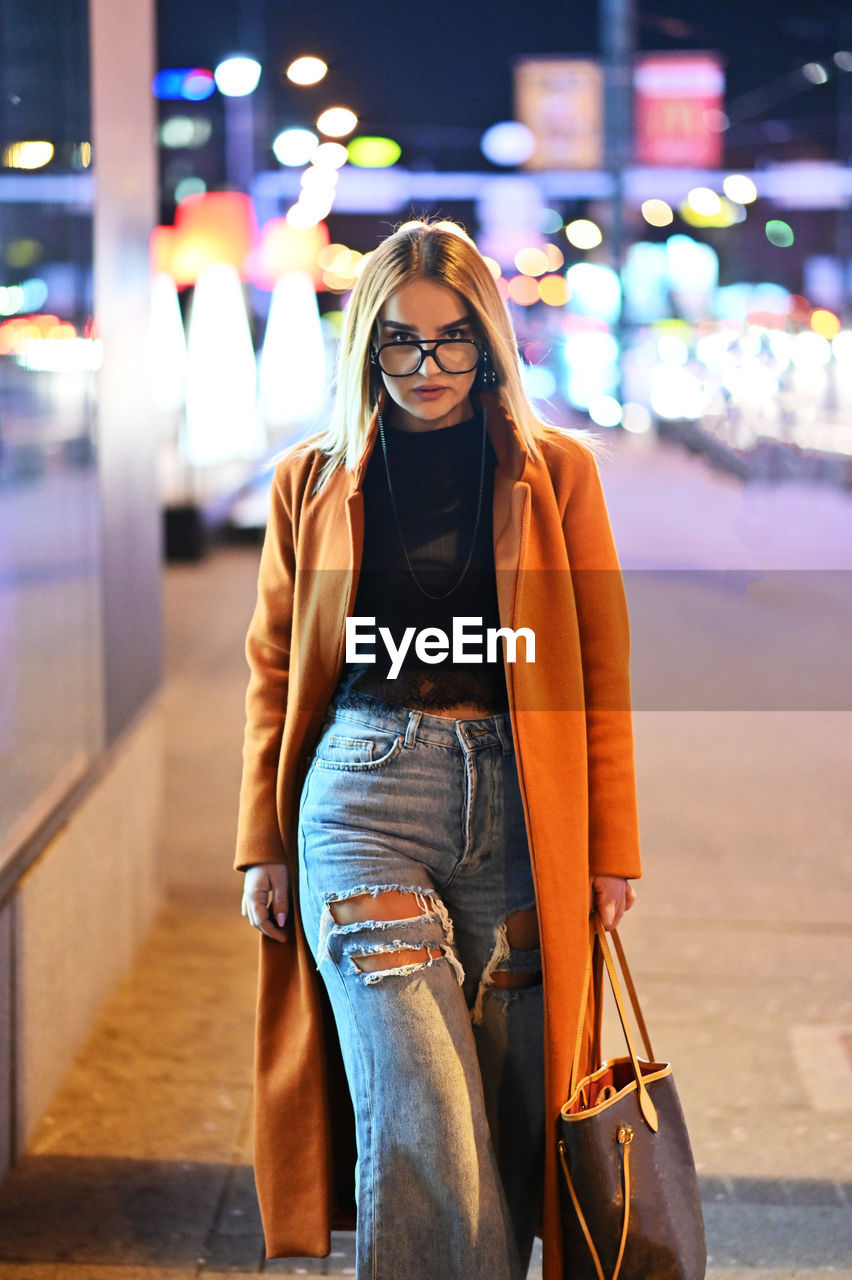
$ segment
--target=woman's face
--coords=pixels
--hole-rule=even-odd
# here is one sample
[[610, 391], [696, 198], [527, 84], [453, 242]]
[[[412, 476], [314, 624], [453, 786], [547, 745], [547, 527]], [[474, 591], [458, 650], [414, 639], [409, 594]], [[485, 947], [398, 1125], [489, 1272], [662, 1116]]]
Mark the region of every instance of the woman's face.
[[[408, 340], [432, 342], [444, 338], [473, 340], [473, 317], [467, 304], [453, 289], [432, 280], [420, 279], [404, 285], [389, 298], [379, 314], [377, 345]], [[415, 373], [401, 377], [381, 376], [393, 404], [389, 415], [395, 427], [412, 431], [425, 431], [453, 425], [471, 416], [473, 411], [469, 397], [476, 375], [476, 368], [464, 373], [446, 373], [438, 367], [433, 355], [429, 354]]]

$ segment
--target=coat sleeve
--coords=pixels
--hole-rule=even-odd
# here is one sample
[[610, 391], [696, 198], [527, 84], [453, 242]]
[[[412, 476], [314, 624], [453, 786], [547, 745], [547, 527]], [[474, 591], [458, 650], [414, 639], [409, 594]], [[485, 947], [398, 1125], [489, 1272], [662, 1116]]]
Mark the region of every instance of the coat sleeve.
[[275, 474], [270, 497], [270, 510], [260, 562], [257, 601], [246, 638], [246, 654], [250, 670], [246, 701], [246, 719], [235, 866], [239, 871], [257, 863], [283, 863], [287, 862], [277, 815], [277, 777], [287, 702], [295, 580], [294, 528], [286, 474], [280, 465]]
[[637, 811], [629, 669], [630, 637], [625, 591], [595, 458], [586, 447], [575, 442], [574, 476], [562, 521], [578, 617], [585, 704], [589, 795], [589, 873], [635, 878], [641, 875]]

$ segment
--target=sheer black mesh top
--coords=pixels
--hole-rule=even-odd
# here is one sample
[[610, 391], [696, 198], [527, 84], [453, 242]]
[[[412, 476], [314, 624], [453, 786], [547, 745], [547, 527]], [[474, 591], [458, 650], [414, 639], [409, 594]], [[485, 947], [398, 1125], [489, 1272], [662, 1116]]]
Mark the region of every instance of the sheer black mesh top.
[[[374, 624], [359, 624], [359, 653], [376, 657], [374, 662], [358, 660], [345, 664], [338, 693], [349, 703], [357, 703], [359, 693], [390, 706], [439, 711], [464, 703], [474, 703], [487, 713], [508, 710], [502, 647], [498, 642], [494, 660], [487, 661], [486, 632], [499, 627], [493, 548], [492, 515], [496, 457], [487, 435], [481, 513], [470, 565], [461, 583], [444, 598], [435, 601], [421, 592], [412, 577], [394, 516], [380, 439], [376, 442], [363, 482], [365, 527], [362, 567], [353, 616], [376, 619]], [[483, 422], [479, 413], [475, 418], [444, 428], [411, 433], [385, 426], [390, 474], [407, 553], [419, 581], [431, 594], [443, 594], [458, 580], [471, 548], [479, 494]], [[438, 662], [429, 663], [416, 653], [417, 635], [426, 628], [437, 628], [447, 636], [449, 652]], [[480, 618], [482, 626], [467, 624], [466, 653], [481, 654], [483, 662], [453, 661], [453, 619]], [[381, 626], [388, 629], [397, 648], [409, 628], [416, 628], [397, 674], [390, 676], [392, 657], [380, 633]], [[440, 653], [440, 637], [427, 647], [425, 637], [420, 646], [426, 656]]]

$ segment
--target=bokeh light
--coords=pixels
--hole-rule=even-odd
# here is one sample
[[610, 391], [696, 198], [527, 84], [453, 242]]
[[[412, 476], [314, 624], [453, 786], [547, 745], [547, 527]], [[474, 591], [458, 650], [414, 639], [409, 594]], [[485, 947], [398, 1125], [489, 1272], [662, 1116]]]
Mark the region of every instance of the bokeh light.
[[253, 93], [260, 79], [261, 65], [257, 60], [245, 55], [235, 55], [222, 60], [215, 69], [214, 76], [217, 88], [225, 97], [243, 97]]
[[316, 134], [309, 130], [300, 128], [290, 128], [279, 133], [272, 143], [272, 150], [280, 164], [292, 167], [299, 167], [308, 163], [319, 146], [319, 140]]
[[515, 266], [520, 273], [527, 276], [539, 276], [547, 272], [549, 265], [547, 257], [542, 249], [535, 247], [525, 247], [517, 252], [514, 259]]
[[203, 68], [168, 68], [155, 73], [152, 83], [152, 94], [159, 100], [203, 101], [213, 95], [216, 87], [213, 72]]
[[560, 307], [566, 304], [570, 296], [570, 292], [567, 281], [563, 275], [549, 274], [540, 278], [538, 282], [539, 297], [546, 305]]
[[323, 134], [329, 137], [338, 138], [344, 137], [353, 131], [357, 125], [358, 119], [357, 115], [347, 107], [336, 106], [328, 108], [321, 113], [316, 122], [318, 130]]
[[704, 213], [698, 212], [688, 203], [681, 204], [679, 211], [681, 218], [690, 225], [697, 227], [705, 227], [724, 228], [732, 226], [746, 219], [746, 209], [741, 205], [733, 202], [725, 197], [720, 199], [716, 197], [715, 211], [711, 213]]
[[609, 395], [597, 395], [591, 399], [588, 408], [589, 417], [597, 426], [609, 428], [619, 425], [622, 420], [622, 408], [617, 399]]
[[652, 416], [646, 407], [640, 403], [628, 402], [623, 406], [621, 424], [625, 430], [637, 434], [643, 434], [651, 430], [652, 424]]
[[201, 147], [209, 140], [212, 130], [212, 125], [209, 120], [184, 116], [174, 116], [164, 121], [160, 129], [160, 141], [166, 147], [172, 149]]
[[555, 234], [562, 230], [563, 222], [563, 218], [557, 211], [551, 208], [544, 208], [540, 210], [538, 218], [538, 229], [544, 234]]
[[787, 248], [792, 246], [795, 238], [793, 230], [787, 222], [777, 219], [768, 220], [765, 227], [765, 234], [770, 243], [777, 247]]
[[2, 154], [2, 163], [4, 167], [26, 170], [33, 170], [43, 167], [49, 163], [54, 155], [54, 147], [51, 142], [44, 140], [27, 140], [13, 143], [5, 147]]
[[720, 196], [710, 188], [700, 186], [689, 190], [686, 203], [693, 212], [704, 217], [712, 217], [720, 212], [721, 206]]
[[576, 219], [568, 224], [565, 228], [565, 235], [569, 242], [576, 248], [582, 250], [591, 250], [602, 243], [602, 233], [597, 224], [588, 219]]
[[317, 167], [337, 169], [341, 168], [348, 160], [347, 147], [337, 142], [325, 142], [317, 146], [311, 157], [311, 163]]
[[187, 176], [179, 181], [176, 186], [174, 192], [174, 198], [176, 205], [192, 196], [203, 195], [207, 190], [207, 186], [204, 180], [199, 177], [193, 176]]
[[821, 85], [827, 83], [829, 76], [827, 69], [822, 63], [814, 61], [806, 64], [801, 68], [802, 73], [809, 82], [816, 85]]
[[483, 259], [489, 271], [496, 281], [503, 274], [499, 263], [492, 257], [483, 254]]
[[841, 323], [839, 317], [828, 309], [815, 309], [810, 318], [810, 325], [813, 331], [829, 341], [833, 340], [839, 333], [841, 329]]
[[302, 86], [314, 85], [320, 82], [327, 73], [327, 64], [320, 58], [310, 55], [303, 55], [292, 61], [287, 68], [286, 74], [288, 79], [293, 83]]
[[400, 159], [401, 151], [400, 144], [389, 138], [377, 136], [361, 136], [351, 140], [347, 145], [348, 161], [356, 167], [371, 168], [381, 168], [393, 166]]
[[512, 166], [524, 163], [534, 152], [536, 143], [534, 134], [528, 127], [518, 121], [504, 121], [490, 127], [482, 136], [480, 146], [483, 155], [494, 164], [505, 166]]
[[557, 271], [564, 265], [564, 255], [558, 246], [548, 243], [543, 247], [543, 251], [546, 257], [549, 271]]
[[510, 300], [521, 306], [529, 306], [539, 301], [539, 289], [537, 279], [524, 275], [517, 275], [508, 280], [508, 296]]
[[723, 180], [723, 191], [730, 200], [742, 205], [754, 202], [758, 195], [756, 184], [748, 177], [741, 174], [730, 174]]
[[661, 199], [652, 198], [643, 202], [641, 206], [642, 216], [649, 225], [660, 227], [670, 225], [673, 221], [674, 216], [673, 211], [667, 202]]

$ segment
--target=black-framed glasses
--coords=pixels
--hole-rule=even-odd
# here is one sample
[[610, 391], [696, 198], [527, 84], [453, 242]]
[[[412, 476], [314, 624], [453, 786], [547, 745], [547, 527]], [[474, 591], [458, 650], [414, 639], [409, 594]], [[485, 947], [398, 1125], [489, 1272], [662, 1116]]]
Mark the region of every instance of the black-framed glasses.
[[419, 370], [427, 356], [431, 355], [440, 369], [448, 374], [462, 374], [472, 372], [478, 365], [482, 350], [481, 346], [473, 340], [459, 339], [443, 339], [432, 342], [420, 342], [412, 340], [386, 343], [372, 350], [371, 359], [387, 376], [394, 377], [410, 376]]

